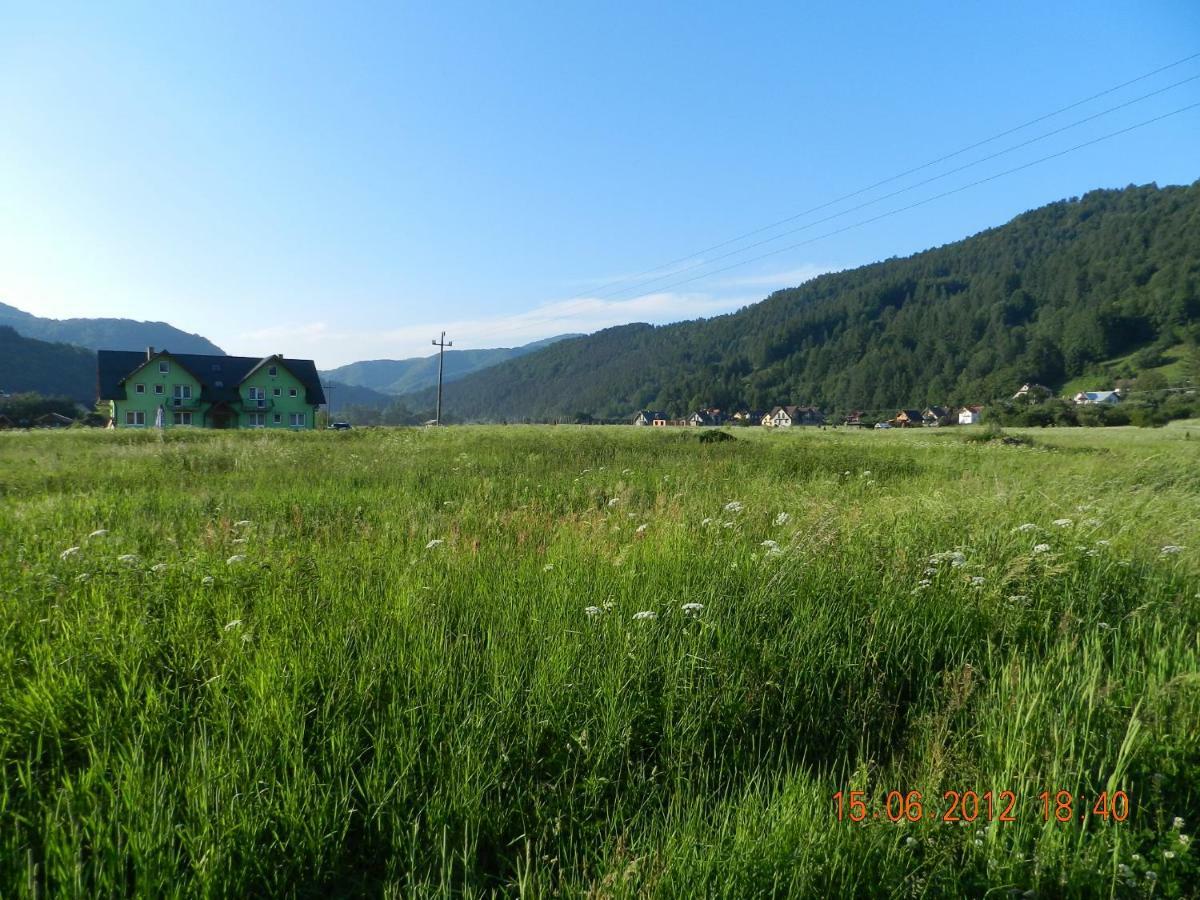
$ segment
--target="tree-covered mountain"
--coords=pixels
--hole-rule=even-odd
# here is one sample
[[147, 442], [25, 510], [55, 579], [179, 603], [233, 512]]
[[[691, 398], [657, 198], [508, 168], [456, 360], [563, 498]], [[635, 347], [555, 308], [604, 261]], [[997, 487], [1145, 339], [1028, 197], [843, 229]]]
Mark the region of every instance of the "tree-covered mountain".
[[[320, 373], [323, 379], [330, 379], [344, 384], [361, 386], [392, 395], [417, 391], [437, 384], [438, 354], [429, 356], [396, 360], [387, 359], [360, 361]], [[577, 335], [559, 335], [514, 348], [503, 348], [445, 351], [444, 382], [449, 382], [508, 360], [532, 353], [554, 343]]]
[[[885, 410], [936, 403], [968, 403], [1006, 396], [1027, 380], [1058, 386], [1106, 361], [1141, 347], [1163, 347], [1200, 339], [1200, 184], [1181, 187], [1131, 186], [1122, 190], [1100, 190], [1030, 211], [1003, 225], [949, 245], [819, 278], [728, 315], [658, 327], [636, 323], [565, 341], [450, 384], [445, 389], [445, 410], [459, 421], [626, 417], [643, 408], [664, 409], [676, 415], [703, 406], [762, 408], [784, 403], [817, 404], [828, 410]], [[411, 409], [430, 408], [432, 391], [402, 398]]]
[[65, 395], [89, 408], [96, 402], [97, 388], [96, 354], [91, 350], [62, 343], [51, 343], [24, 337], [11, 327], [0, 325], [0, 391], [11, 394], [35, 392], [45, 395]]
[[16, 330], [21, 335], [43, 341], [73, 344], [93, 350], [103, 349], [141, 351], [150, 346], [178, 353], [224, 354], [223, 350], [202, 336], [185, 332], [164, 322], [146, 322], [120, 318], [89, 318], [55, 319], [39, 317], [0, 302], [0, 325], [6, 325]]

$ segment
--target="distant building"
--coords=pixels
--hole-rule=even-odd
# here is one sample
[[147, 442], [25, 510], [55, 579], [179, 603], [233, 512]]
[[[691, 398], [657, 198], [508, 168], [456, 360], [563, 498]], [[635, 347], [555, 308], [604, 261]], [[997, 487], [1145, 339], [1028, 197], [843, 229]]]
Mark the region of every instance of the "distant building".
[[769, 427], [784, 427], [819, 426], [824, 424], [824, 416], [818, 408], [811, 406], [804, 407], [796, 406], [777, 406], [763, 418], [762, 424]]
[[852, 411], [844, 418], [843, 425], [847, 427], [864, 427], [861, 417], [862, 415], [860, 411]]
[[1077, 405], [1114, 405], [1120, 403], [1122, 400], [1119, 389], [1118, 390], [1100, 391], [1080, 392], [1074, 395], [1073, 400]]
[[960, 410], [958, 416], [958, 421], [960, 425], [971, 425], [978, 424], [981, 420], [982, 406], [975, 405], [965, 407]]
[[668, 418], [667, 413], [660, 411], [643, 410], [633, 419], [633, 424], [637, 426], [660, 426], [665, 425]]
[[720, 426], [724, 421], [724, 417], [719, 409], [703, 409], [695, 412], [687, 419], [688, 425], [697, 427], [714, 426]]
[[1053, 396], [1053, 391], [1049, 388], [1039, 384], [1033, 383], [1026, 383], [1013, 395], [1012, 400], [1039, 400], [1048, 398]]
[[895, 427], [917, 427], [923, 425], [923, 414], [920, 410], [912, 409], [903, 409], [898, 411], [892, 422]]
[[922, 411], [922, 424], [927, 427], [937, 427], [942, 425], [951, 424], [954, 420], [950, 409], [942, 406], [931, 406]]
[[110, 419], [116, 427], [190, 426], [208, 428], [315, 428], [317, 408], [326, 401], [314, 361], [285, 358], [278, 354], [262, 358], [193, 354], [174, 354], [149, 348], [142, 352], [101, 350], [97, 353], [99, 400], [108, 402]]

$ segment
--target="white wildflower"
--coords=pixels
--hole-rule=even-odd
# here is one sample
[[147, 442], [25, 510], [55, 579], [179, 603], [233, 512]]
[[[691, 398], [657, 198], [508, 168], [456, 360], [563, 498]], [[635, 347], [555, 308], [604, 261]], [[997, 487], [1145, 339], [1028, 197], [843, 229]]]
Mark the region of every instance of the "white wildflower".
[[918, 842], [913, 836], [907, 837], [905, 842], [907, 846], [911, 848], [916, 846]]
[[1180, 833], [1178, 837], [1180, 844], [1187, 846], [1190, 842], [1190, 836]]
[[1013, 530], [1017, 532], [1030, 532], [1038, 529], [1037, 525], [1033, 523], [1024, 523]]
[[778, 549], [778, 543], [773, 540], [768, 539], [761, 542], [760, 546], [767, 548], [771, 550]]
[[1161, 555], [1179, 554], [1184, 548], [1176, 545], [1166, 545], [1160, 550]]
[[1085, 520], [1080, 523], [1084, 526], [1093, 528], [1102, 526], [1102, 521], [1096, 518], [1090, 518]]
[[701, 526], [706, 526], [712, 522], [712, 519], [709, 517], [705, 517], [707, 518], [702, 519], [700, 523]]
[[735, 522], [731, 521], [721, 523], [723, 528], [730, 528], [734, 527]]
[[734, 500], [727, 503], [724, 507], [725, 511], [737, 513], [742, 511], [744, 508], [743, 504], [739, 501]]
[[952, 567], [963, 567], [966, 563], [966, 558], [963, 553], [955, 551], [950, 555], [950, 562]]
[[1029, 601], [1028, 595], [1011, 595], [1007, 598], [1010, 602], [1019, 603], [1025, 603]]
[[91, 578], [90, 573], [84, 572], [79, 574], [75, 577], [75, 581], [80, 583], [85, 582]]
[[1052, 524], [1057, 527], [1067, 528], [1073, 526], [1073, 521], [1068, 518], [1060, 518], [1053, 521]]
[[863, 470], [860, 475], [860, 477], [868, 478], [872, 475], [871, 470]]
[[690, 616], [698, 616], [704, 608], [704, 604], [696, 602], [690, 602], [682, 605], [681, 609], [686, 614]]
[[1123, 877], [1129, 877], [1132, 873], [1132, 871], [1128, 865], [1123, 863], [1118, 865], [1118, 874]]
[[151, 571], [157, 573], [165, 572], [168, 568], [168, 564], [164, 563], [159, 563], [151, 566]]
[[615, 507], [620, 501], [620, 497], [614, 497], [609, 499], [607, 503], [607, 507]]
[[635, 528], [635, 533], [640, 534], [645, 532], [648, 528], [648, 524], [644, 523]]
[[205, 576], [202, 580], [202, 584], [206, 586], [210, 586], [214, 584], [215, 579], [211, 576]]
[[1097, 623], [1097, 628], [1103, 631], [1109, 630], [1111, 627], [1109, 623], [1101, 621]]
[[647, 610], [645, 611], [640, 611], [634, 614], [633, 619], [636, 620], [655, 620], [657, 617], [657, 612]]
[[774, 524], [777, 526], [781, 526], [787, 524], [790, 520], [790, 514], [786, 512], [781, 512], [775, 517]]
[[105, 529], [97, 529], [90, 533], [86, 536], [90, 539], [100, 538], [106, 536], [109, 532]]
[[224, 630], [228, 631], [241, 625], [243, 620], [239, 619], [236, 619], [229, 622], [224, 626]]
[[443, 544], [445, 540], [441, 539], [432, 539], [426, 544], [425, 549], [427, 550], [435, 548]]
[[922, 579], [918, 583], [918, 587], [925, 588], [931, 586], [932, 582], [931, 579], [926, 578]]
[[985, 578], [982, 576], [973, 576], [971, 579], [972, 586], [978, 588], [983, 586], [985, 582]]
[[632, 469], [628, 468], [626, 468], [621, 470], [621, 474], [623, 475], [627, 475], [632, 473]]
[[589, 606], [584, 609], [585, 614], [589, 617], [595, 617], [601, 614], [602, 611], [600, 607], [594, 606]]
[[554, 565], [552, 563], [548, 563], [543, 566], [543, 571], [546, 572], [552, 571], [554, 569]]
[[243, 545], [248, 543], [248, 538], [244, 537], [233, 539], [230, 543], [235, 544]]
[[78, 546], [73, 546], [68, 548], [60, 553], [60, 559], [65, 560], [69, 559], [79, 554], [81, 548]]
[[1182, 829], [1185, 824], [1185, 820], [1181, 817], [1175, 816], [1172, 823], [1172, 828], [1176, 830]]
[[233, 523], [234, 527], [240, 528], [249, 526], [253, 524], [251, 520], [240, 520]]
[[1176, 855], [1174, 851], [1166, 850], [1163, 854], [1164, 858], [1168, 860], [1174, 859]]
[[1110, 541], [1106, 539], [1096, 540], [1096, 546], [1102, 547], [1106, 547], [1110, 546]]
[[118, 561], [119, 561], [127, 565], [135, 565], [138, 561], [138, 556], [135, 554], [123, 554], [118, 557]]
[[1033, 553], [1038, 554], [1045, 553], [1051, 550], [1051, 545], [1044, 543], [1040, 543], [1035, 545], [1033, 549]]
[[226, 561], [226, 565], [235, 565], [244, 562], [247, 558], [245, 554], [236, 554], [229, 557]]
[[938, 570], [932, 567], [929, 567], [923, 570], [923, 574], [927, 576], [932, 576], [936, 575]]
[[976, 838], [974, 842], [975, 846], [980, 847], [984, 846], [984, 841], [981, 839]]

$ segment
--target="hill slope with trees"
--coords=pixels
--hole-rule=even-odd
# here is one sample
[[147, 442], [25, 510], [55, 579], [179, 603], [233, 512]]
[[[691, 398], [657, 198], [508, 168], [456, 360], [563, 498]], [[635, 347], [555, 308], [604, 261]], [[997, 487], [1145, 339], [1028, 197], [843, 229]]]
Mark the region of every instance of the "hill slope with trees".
[[[445, 389], [445, 408], [459, 421], [575, 418], [625, 418], [641, 408], [661, 408], [678, 415], [693, 407], [813, 403], [830, 410], [884, 409], [932, 403], [965, 403], [1005, 396], [1026, 380], [1057, 387], [1109, 360], [1142, 348], [1163, 348], [1200, 339], [1200, 184], [1181, 187], [1131, 186], [1122, 190], [1099, 190], [1022, 214], [1006, 224], [949, 245], [819, 278], [728, 315], [658, 327], [636, 323], [565, 341], [450, 384]], [[403, 398], [412, 409], [432, 406], [432, 391]]]
[[139, 351], [151, 346], [179, 353], [225, 355], [223, 350], [202, 336], [185, 332], [164, 322], [146, 322], [121, 318], [89, 318], [55, 319], [39, 317], [0, 302], [0, 325], [9, 326], [23, 336], [42, 341], [72, 344], [94, 350], [101, 349]]
[[[321, 372], [321, 377], [347, 385], [364, 387], [388, 394], [399, 394], [413, 392], [436, 385], [438, 373], [438, 354], [398, 360], [387, 359], [359, 361], [331, 370]], [[444, 362], [444, 382], [449, 382], [498, 364], [536, 351], [573, 335], [560, 335], [517, 347], [463, 350], [446, 350]]]
[[0, 390], [12, 394], [36, 392], [46, 395], [64, 395], [89, 408], [96, 402], [97, 386], [96, 354], [88, 349], [61, 343], [51, 343], [24, 337], [11, 327], [0, 325]]

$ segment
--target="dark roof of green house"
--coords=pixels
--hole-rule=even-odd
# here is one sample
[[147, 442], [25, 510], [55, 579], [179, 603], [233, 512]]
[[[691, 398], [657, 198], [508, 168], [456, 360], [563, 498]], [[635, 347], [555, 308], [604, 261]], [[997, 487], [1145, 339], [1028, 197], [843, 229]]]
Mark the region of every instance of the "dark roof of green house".
[[101, 350], [97, 352], [98, 374], [98, 394], [100, 400], [120, 400], [126, 398], [122, 384], [126, 378], [150, 361], [165, 358], [178, 363], [202, 384], [201, 400], [211, 402], [236, 402], [239, 398], [238, 387], [252, 374], [264, 365], [275, 364], [283, 366], [303, 384], [307, 403], [314, 405], [327, 402], [313, 360], [292, 359], [275, 356], [263, 358], [195, 354], [176, 354], [163, 350], [149, 357], [146, 352]]

